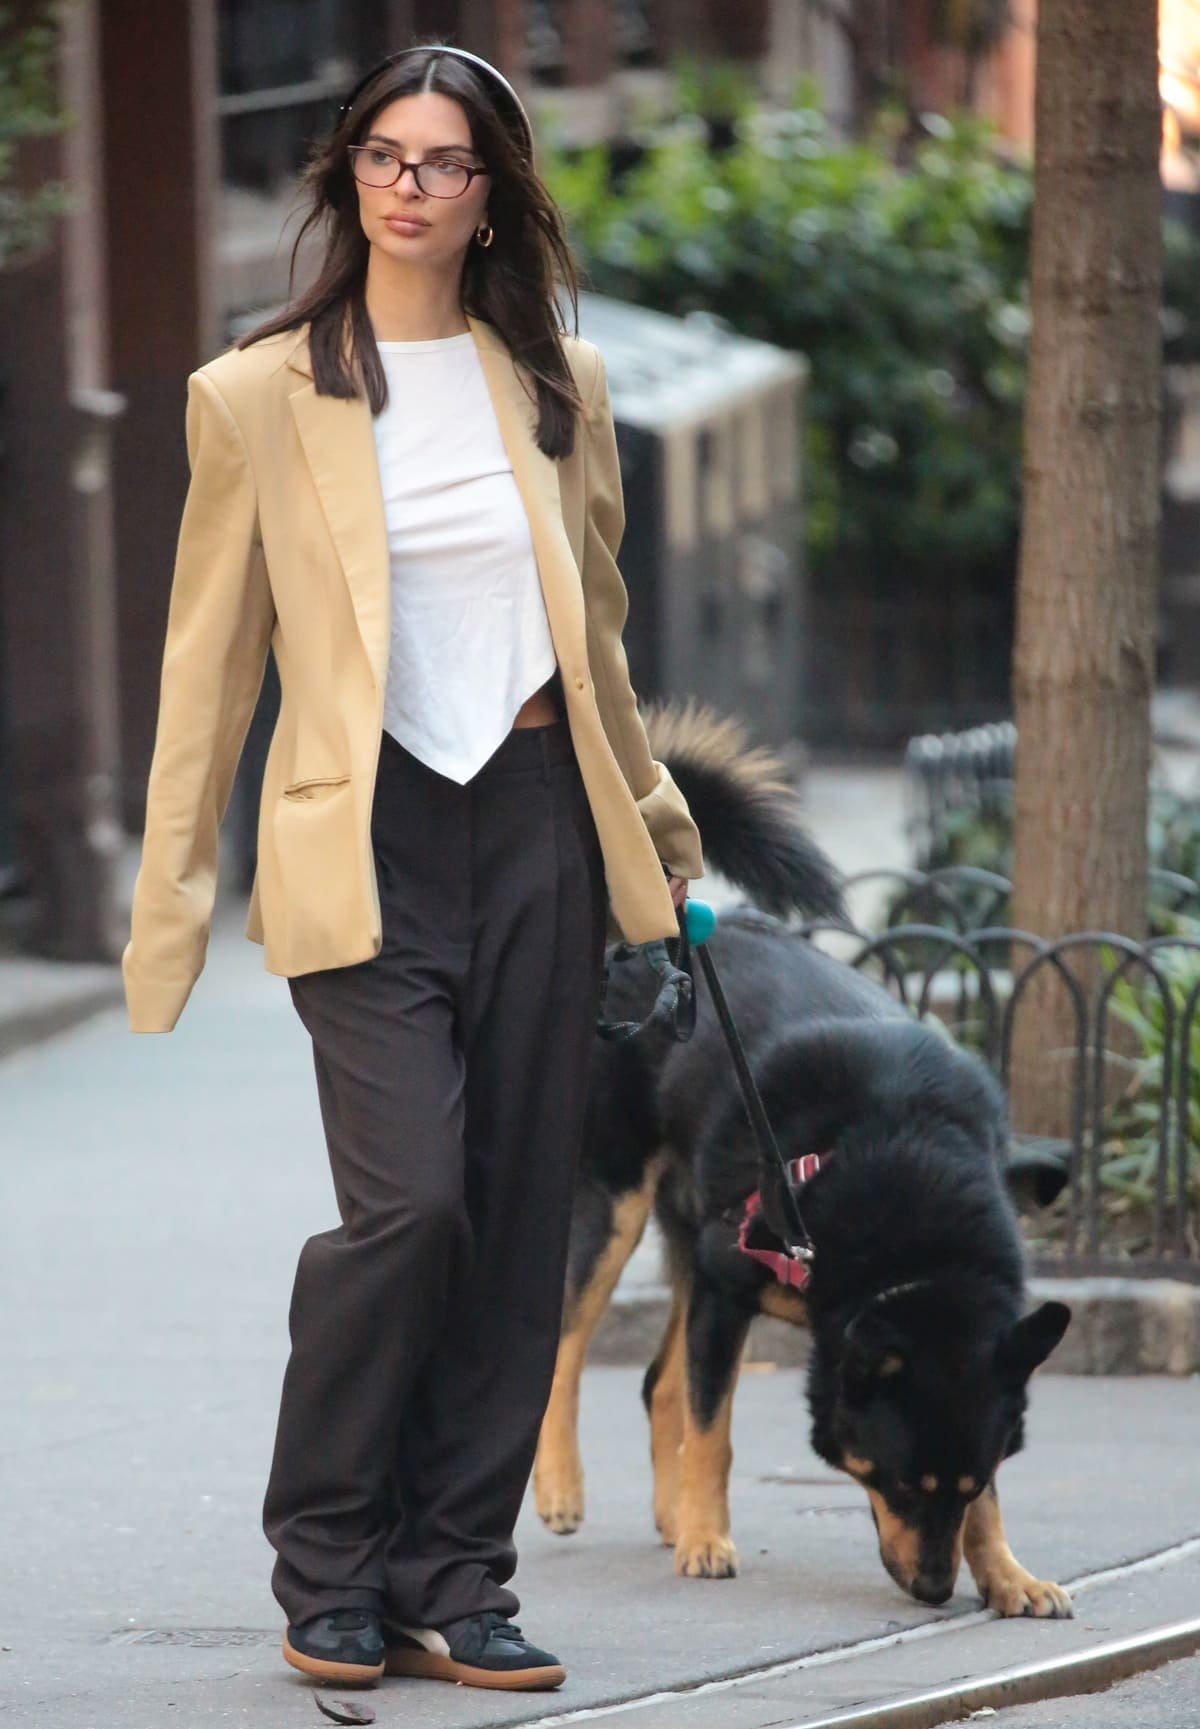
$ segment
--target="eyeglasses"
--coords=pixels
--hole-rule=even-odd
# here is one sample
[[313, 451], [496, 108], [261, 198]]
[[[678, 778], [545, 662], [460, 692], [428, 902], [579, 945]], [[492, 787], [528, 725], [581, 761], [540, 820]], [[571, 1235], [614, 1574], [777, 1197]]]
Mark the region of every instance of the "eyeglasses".
[[353, 175], [360, 183], [376, 189], [383, 189], [396, 185], [406, 168], [412, 169], [417, 188], [427, 195], [439, 198], [453, 198], [463, 195], [475, 176], [488, 173], [487, 168], [471, 166], [451, 158], [436, 158], [418, 163], [404, 161], [390, 151], [375, 145], [347, 146]]

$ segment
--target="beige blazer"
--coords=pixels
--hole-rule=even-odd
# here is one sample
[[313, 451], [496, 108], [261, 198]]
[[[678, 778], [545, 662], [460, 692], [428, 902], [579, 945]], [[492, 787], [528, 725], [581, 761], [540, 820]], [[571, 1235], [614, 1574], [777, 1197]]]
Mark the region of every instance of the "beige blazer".
[[[317, 395], [303, 330], [222, 355], [189, 379], [187, 437], [192, 476], [182, 521], [170, 606], [143, 848], [123, 969], [130, 1023], [135, 1032], [172, 1029], [203, 966], [215, 892], [218, 831], [271, 644], [278, 664], [282, 702], [265, 768], [259, 817], [257, 871], [245, 930], [264, 946], [267, 970], [290, 976], [360, 962], [379, 952], [382, 924], [369, 830], [390, 638], [390, 568], [382, 497], [369, 405]], [[628, 601], [615, 559], [625, 522], [616, 443], [604, 366], [593, 344], [567, 336], [564, 344], [586, 408], [570, 458], [550, 459], [535, 444], [536, 412], [506, 345], [491, 325], [469, 319], [514, 477], [527, 512], [573, 742], [603, 851], [612, 916], [628, 940], [641, 942], [673, 933], [677, 923], [661, 865], [688, 879], [704, 872], [699, 837], [680, 792], [648, 748], [620, 639]]]

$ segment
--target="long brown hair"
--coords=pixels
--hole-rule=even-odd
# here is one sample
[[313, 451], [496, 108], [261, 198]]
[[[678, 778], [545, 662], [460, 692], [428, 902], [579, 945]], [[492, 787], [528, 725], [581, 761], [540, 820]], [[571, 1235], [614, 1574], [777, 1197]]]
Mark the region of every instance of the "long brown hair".
[[[287, 307], [240, 339], [239, 348], [308, 323], [314, 381], [318, 393], [350, 399], [365, 391], [373, 415], [387, 402], [387, 383], [364, 300], [369, 246], [362, 228], [347, 146], [361, 140], [380, 111], [401, 96], [433, 90], [453, 98], [465, 109], [474, 146], [488, 167], [491, 185], [487, 207], [495, 241], [486, 250], [469, 244], [461, 281], [464, 310], [494, 326], [535, 387], [538, 408], [537, 445], [553, 458], [570, 455], [582, 403], [564, 350], [556, 303], [556, 286], [566, 287], [578, 334], [578, 271], [559, 211], [532, 164], [523, 130], [495, 101], [487, 79], [462, 60], [430, 43], [382, 67], [357, 95], [328, 136], [316, 143], [301, 184], [309, 209], [293, 246]], [[299, 248], [309, 231], [325, 229], [325, 254], [315, 281], [298, 296], [291, 293]]]

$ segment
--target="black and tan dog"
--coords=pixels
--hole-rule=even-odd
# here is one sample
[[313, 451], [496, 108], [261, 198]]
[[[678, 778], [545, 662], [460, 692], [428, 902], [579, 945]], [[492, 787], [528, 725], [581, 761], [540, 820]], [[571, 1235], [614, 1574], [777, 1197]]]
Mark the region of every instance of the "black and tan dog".
[[[938, 1605], [952, 1594], [963, 1553], [986, 1602], [1002, 1615], [1069, 1616], [1068, 1594], [1020, 1567], [1005, 1540], [994, 1477], [1001, 1462], [1020, 1448], [1028, 1378], [1063, 1336], [1070, 1311], [1054, 1302], [1025, 1315], [1023, 1251], [1003, 1172], [1007, 1125], [1001, 1092], [984, 1065], [912, 1018], [880, 987], [758, 910], [724, 916], [711, 948], [785, 1158], [805, 1161], [801, 1205], [817, 1253], [806, 1288], [798, 1289], [738, 1244], [756, 1182], [756, 1154], [733, 1069], [700, 977], [697, 1032], [685, 1045], [652, 1028], [626, 1044], [597, 1044], [573, 1231], [564, 1332], [534, 1473], [536, 1509], [552, 1531], [571, 1533], [583, 1520], [583, 1474], [576, 1436], [579, 1381], [590, 1337], [653, 1208], [664, 1233], [674, 1298], [669, 1323], [642, 1390], [650, 1421], [655, 1522], [682, 1575], [715, 1578], [737, 1572], [728, 1511], [731, 1406], [740, 1356], [752, 1316], [764, 1311], [810, 1327], [813, 1339], [807, 1386], [815, 1451], [866, 1488], [886, 1570], [914, 1598]], [[715, 867], [769, 912], [830, 916], [840, 903], [836, 874], [800, 828], [795, 802], [769, 757], [744, 751], [738, 728], [705, 714], [669, 712], [651, 717], [652, 741], [686, 794]], [[639, 958], [613, 967], [606, 1012], [614, 1019], [643, 1017], [654, 994], [648, 967]]]

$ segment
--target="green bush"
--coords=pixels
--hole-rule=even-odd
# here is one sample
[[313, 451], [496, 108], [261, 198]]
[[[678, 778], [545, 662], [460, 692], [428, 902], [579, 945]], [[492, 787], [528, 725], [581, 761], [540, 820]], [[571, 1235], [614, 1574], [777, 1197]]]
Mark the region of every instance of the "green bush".
[[[1029, 314], [1026, 289], [1031, 183], [1027, 169], [1004, 159], [978, 121], [930, 119], [932, 135], [912, 149], [886, 118], [871, 143], [839, 143], [816, 108], [799, 105], [782, 111], [742, 111], [730, 149], [713, 150], [704, 119], [689, 113], [650, 140], [640, 162], [616, 177], [606, 145], [551, 157], [547, 179], [567, 215], [586, 276], [594, 290], [675, 314], [705, 308], [739, 331], [807, 354], [812, 366], [806, 481], [810, 554], [875, 570], [917, 569], [950, 584], [957, 570], [1012, 569], [1018, 521], [1021, 418]], [[1172, 228], [1169, 252], [1171, 353], [1181, 360], [1200, 348], [1200, 246]]]

